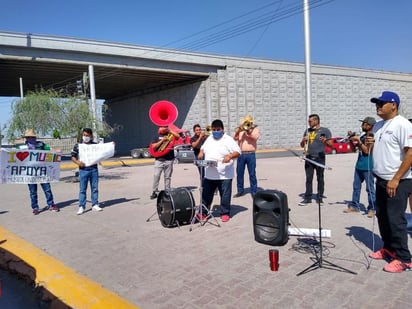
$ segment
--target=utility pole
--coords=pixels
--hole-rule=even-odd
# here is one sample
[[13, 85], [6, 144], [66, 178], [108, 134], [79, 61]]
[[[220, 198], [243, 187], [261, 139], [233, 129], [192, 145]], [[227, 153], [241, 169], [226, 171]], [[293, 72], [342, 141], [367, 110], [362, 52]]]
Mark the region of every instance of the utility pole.
[[92, 125], [93, 135], [95, 139], [95, 141], [98, 141], [97, 124], [96, 126], [97, 116], [96, 102], [95, 87], [94, 73], [94, 69], [93, 65], [89, 65], [88, 70], [89, 68], [89, 74], [90, 94], [90, 102], [93, 120]]
[[23, 82], [22, 77], [19, 78], [20, 88], [20, 98], [22, 101], [24, 97], [23, 92]]
[[312, 112], [311, 111], [311, 66], [310, 43], [310, 32], [309, 9], [309, 5], [308, 0], [303, 0], [304, 22], [305, 49], [305, 77], [306, 83], [305, 87], [306, 93], [307, 117], [307, 120]]

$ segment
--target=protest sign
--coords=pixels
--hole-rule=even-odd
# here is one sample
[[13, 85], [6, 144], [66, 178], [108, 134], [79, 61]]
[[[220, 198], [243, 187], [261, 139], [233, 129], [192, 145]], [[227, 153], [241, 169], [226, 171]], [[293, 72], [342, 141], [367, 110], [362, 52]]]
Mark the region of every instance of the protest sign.
[[35, 150], [26, 150], [6, 149], [2, 148], [0, 152], [0, 183], [21, 184], [28, 184], [54, 182], [58, 182], [60, 177], [60, 171], [61, 153], [53, 151]]
[[79, 143], [79, 161], [85, 163], [85, 166], [89, 166], [97, 164], [101, 161], [110, 157], [114, 156], [114, 145], [113, 141], [108, 143], [90, 144]]

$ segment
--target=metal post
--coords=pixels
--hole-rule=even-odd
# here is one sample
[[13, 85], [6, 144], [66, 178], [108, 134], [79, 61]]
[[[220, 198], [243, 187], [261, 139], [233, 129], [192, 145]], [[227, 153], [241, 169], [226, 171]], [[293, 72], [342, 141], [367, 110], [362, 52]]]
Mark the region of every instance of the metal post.
[[306, 89], [306, 93], [307, 115], [307, 120], [311, 112], [311, 66], [310, 43], [310, 32], [309, 9], [309, 5], [308, 0], [303, 0], [304, 12], [304, 24], [305, 46], [305, 67]]
[[94, 73], [94, 69], [93, 65], [89, 65], [88, 67], [89, 71], [90, 93], [90, 99], [92, 115], [93, 118], [92, 127], [94, 139], [96, 141], [98, 140], [97, 127], [96, 123], [97, 119], [96, 101], [95, 88]]
[[205, 82], [206, 101], [207, 117], [207, 125], [210, 125], [212, 121], [212, 115], [211, 92], [211, 84], [210, 86], [211, 80], [210, 82], [211, 76], [209, 76], [207, 80]]
[[20, 86], [20, 98], [22, 101], [24, 97], [23, 94], [23, 82], [21, 77], [19, 78]]

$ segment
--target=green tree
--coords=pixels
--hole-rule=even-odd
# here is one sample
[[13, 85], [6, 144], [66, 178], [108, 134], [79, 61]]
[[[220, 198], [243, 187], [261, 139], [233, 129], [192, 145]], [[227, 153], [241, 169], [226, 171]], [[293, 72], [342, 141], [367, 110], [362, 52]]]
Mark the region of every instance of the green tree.
[[[28, 93], [24, 99], [19, 99], [12, 103], [12, 116], [7, 133], [7, 136], [10, 141], [20, 138], [26, 129], [32, 128], [41, 136], [78, 137], [81, 131], [84, 127], [93, 127], [93, 114], [90, 109], [88, 102], [84, 97], [70, 96], [65, 95], [52, 89], [46, 90], [42, 89], [37, 91]], [[108, 136], [116, 130], [105, 122], [102, 122], [97, 119], [96, 126], [103, 136]]]
[[0, 146], [2, 145], [2, 141], [5, 136], [4, 135], [4, 131], [7, 127], [6, 124], [0, 124]]

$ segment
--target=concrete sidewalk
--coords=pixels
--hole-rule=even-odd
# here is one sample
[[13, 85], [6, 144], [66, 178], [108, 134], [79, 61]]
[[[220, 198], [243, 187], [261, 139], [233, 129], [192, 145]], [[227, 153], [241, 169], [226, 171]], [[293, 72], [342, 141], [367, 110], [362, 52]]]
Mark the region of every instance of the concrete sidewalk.
[[[150, 200], [153, 165], [129, 165], [100, 166], [100, 201], [104, 210], [100, 212], [92, 212], [88, 203], [88, 211], [77, 217], [78, 185], [70, 168], [61, 172], [61, 181], [52, 185], [56, 202], [61, 209], [60, 213], [44, 212], [37, 216], [31, 214], [28, 189], [22, 185], [0, 185], [1, 200], [0, 225], [48, 254], [70, 268], [140, 308], [391, 308], [409, 308], [412, 301], [412, 272], [390, 274], [382, 271], [385, 261], [372, 261], [366, 257], [370, 251], [379, 249], [381, 245], [376, 221], [361, 214], [343, 214], [347, 200], [351, 199], [353, 170], [356, 154], [328, 155], [326, 164], [333, 169], [326, 171], [325, 206], [321, 207], [322, 227], [331, 230], [332, 237], [323, 239], [324, 259], [356, 274], [323, 267], [298, 276], [297, 274], [313, 264], [312, 255], [303, 246], [308, 238], [291, 236], [287, 244], [279, 247], [280, 265], [278, 272], [270, 271], [268, 250], [274, 248], [254, 241], [252, 218], [252, 198], [247, 195], [232, 200], [232, 219], [226, 223], [219, 222], [220, 226], [195, 224], [190, 233], [190, 225], [173, 228], [164, 228], [158, 220], [155, 200]], [[305, 187], [303, 161], [294, 156], [290, 157], [257, 159], [258, 184], [263, 189], [276, 189], [287, 193], [291, 227], [318, 229], [318, 208], [315, 203], [304, 207], [297, 206]], [[197, 167], [191, 164], [179, 164], [175, 166], [172, 186], [190, 188], [197, 204], [199, 200]], [[366, 204], [366, 191], [363, 189], [361, 199]], [[40, 189], [39, 200], [44, 204], [44, 197]], [[220, 199], [216, 196], [213, 204], [218, 204]], [[237, 191], [233, 182], [233, 194]]]

